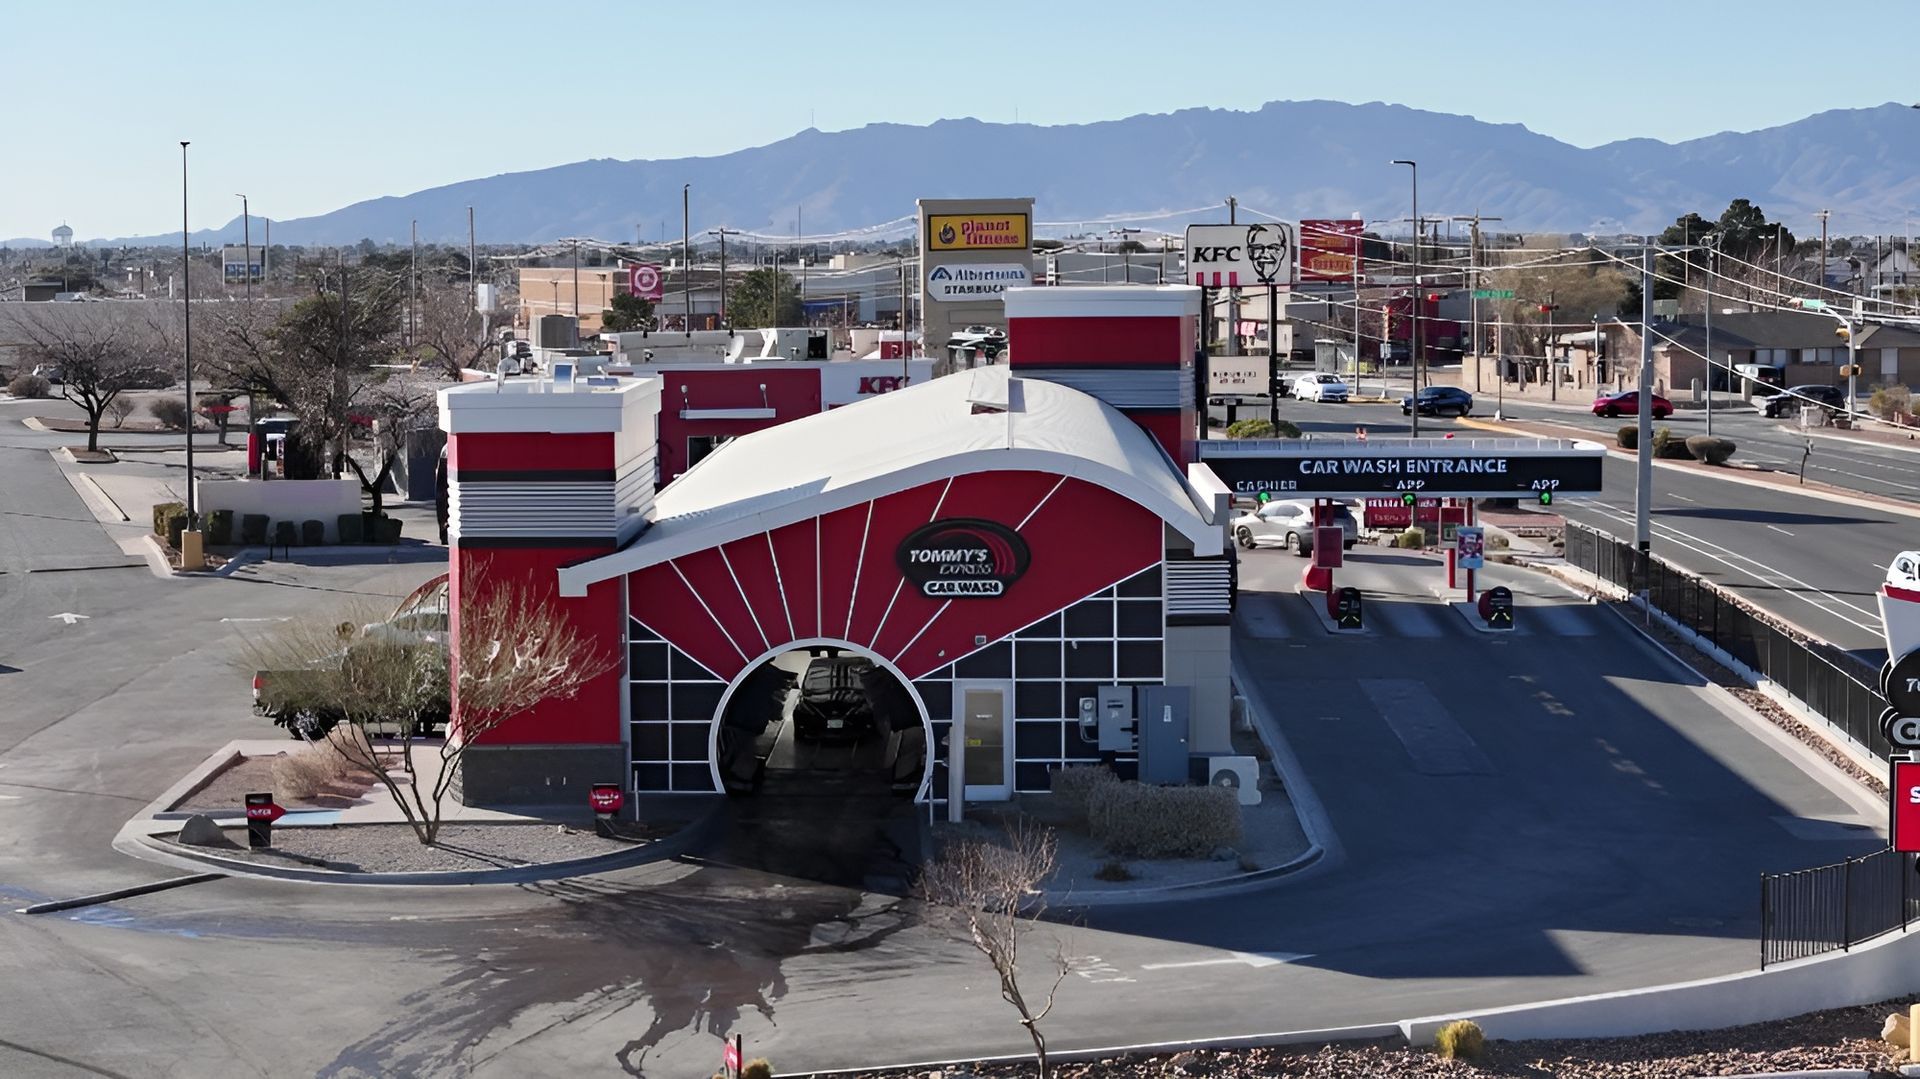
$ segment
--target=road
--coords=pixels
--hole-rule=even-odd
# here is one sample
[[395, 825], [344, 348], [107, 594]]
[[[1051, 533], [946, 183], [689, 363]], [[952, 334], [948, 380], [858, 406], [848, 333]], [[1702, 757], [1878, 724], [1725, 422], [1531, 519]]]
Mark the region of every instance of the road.
[[[1822, 863], [1874, 847], [1861, 808], [1728, 717], [1691, 677], [1604, 612], [1510, 570], [1493, 574], [1522, 590], [1521, 634], [1491, 639], [1417, 591], [1434, 569], [1388, 553], [1360, 555], [1346, 579], [1371, 588], [1377, 634], [1335, 638], [1283, 587], [1301, 563], [1279, 552], [1254, 552], [1242, 576], [1250, 592], [1238, 635], [1257, 698], [1271, 706], [1325, 802], [1340, 848], [1316, 873], [1252, 894], [1068, 914], [1077, 962], [1049, 1031], [1059, 1047], [1341, 1025], [1746, 970], [1754, 964], [1754, 873]], [[233, 878], [50, 916], [0, 915], [0, 1075], [29, 1077], [174, 1074], [371, 1076], [375, 1075], [692, 1074], [714, 1067], [721, 1035], [735, 1031], [787, 1070], [1020, 1051], [1026, 1042], [977, 957], [892, 897], [689, 859], [542, 886], [362, 891]], [[118, 824], [224, 740], [261, 733], [229, 658], [246, 621], [322, 611], [344, 597], [396, 594], [434, 570], [433, 566], [262, 566], [228, 580], [160, 580], [140, 569], [4, 575], [0, 689], [0, 898], [8, 908], [172, 875], [107, 848]], [[84, 509], [17, 446], [0, 459], [10, 559], [77, 538]]]
[[[1886, 657], [1874, 598], [1893, 553], [1920, 546], [1920, 519], [1892, 509], [1869, 508], [1806, 495], [1795, 489], [1738, 483], [1677, 468], [1656, 468], [1652, 503], [1653, 553], [1801, 627], [1808, 632], [1877, 666]], [[1633, 460], [1611, 455], [1604, 464], [1602, 493], [1598, 497], [1557, 499], [1553, 509], [1573, 520], [1624, 539], [1632, 539], [1636, 474]], [[1391, 406], [1321, 405], [1287, 401], [1282, 413], [1309, 433], [1349, 438], [1360, 423], [1376, 434], [1407, 434], [1407, 421]], [[1423, 430], [1471, 437], [1488, 433], [1449, 419], [1423, 419]], [[1877, 451], [1888, 469], [1920, 458], [1899, 450]], [[1559, 423], [1578, 418], [1575, 413], [1537, 411]], [[1830, 454], [1831, 440], [1818, 440], [1815, 457]], [[1778, 423], [1748, 416], [1749, 425]], [[1683, 426], [1695, 422], [1690, 416], [1672, 422]], [[1910, 477], [1920, 486], [1920, 467]]]

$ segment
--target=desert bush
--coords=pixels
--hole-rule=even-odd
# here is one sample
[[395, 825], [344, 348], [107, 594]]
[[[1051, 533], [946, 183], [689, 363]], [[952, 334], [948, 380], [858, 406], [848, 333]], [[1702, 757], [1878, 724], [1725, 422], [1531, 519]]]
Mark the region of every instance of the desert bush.
[[1736, 448], [1736, 444], [1727, 439], [1702, 435], [1686, 438], [1685, 445], [1690, 455], [1695, 459], [1711, 465], [1725, 465], [1731, 457]]
[[117, 395], [107, 402], [103, 409], [104, 416], [111, 420], [113, 427], [120, 428], [136, 407], [136, 403], [131, 399], [123, 395]]
[[188, 516], [183, 507], [182, 509], [169, 515], [163, 522], [163, 534], [166, 538], [169, 545], [176, 550], [181, 549], [181, 537], [188, 523]]
[[1125, 882], [1135, 880], [1135, 875], [1126, 863], [1119, 861], [1110, 861], [1101, 865], [1094, 875], [1095, 879], [1106, 882]]
[[1620, 448], [1631, 450], [1638, 449], [1638, 427], [1633, 425], [1625, 425], [1618, 428], [1616, 435], [1617, 443]]
[[168, 518], [176, 514], [184, 516], [186, 508], [184, 502], [173, 501], [154, 504], [151, 508], [152, 529], [155, 535], [166, 536]]
[[1235, 421], [1225, 428], [1228, 438], [1275, 438], [1275, 425], [1266, 419], [1250, 418]]
[[1426, 544], [1426, 537], [1424, 529], [1419, 527], [1409, 527], [1397, 535], [1394, 540], [1393, 546], [1404, 549], [1423, 549]]
[[1241, 813], [1234, 790], [1209, 786], [1160, 787], [1129, 781], [1093, 787], [1088, 798], [1088, 817], [1093, 837], [1113, 852], [1127, 857], [1206, 857], [1219, 848], [1239, 843], [1241, 836]]
[[161, 424], [170, 429], [186, 430], [189, 424], [189, 413], [185, 399], [181, 397], [165, 396], [154, 399], [149, 403], [148, 410]]
[[1481, 1028], [1472, 1020], [1456, 1020], [1445, 1025], [1436, 1032], [1436, 1048], [1441, 1056], [1448, 1059], [1477, 1060], [1485, 1053], [1485, 1037]]
[[1900, 385], [1882, 385], [1874, 388], [1868, 403], [1868, 409], [1874, 415], [1883, 419], [1892, 419], [1895, 415], [1912, 413], [1911, 396], [1908, 386]]
[[1671, 428], [1665, 426], [1655, 429], [1652, 442], [1655, 457], [1667, 459], [1688, 459], [1692, 456], [1688, 451], [1685, 437], [1675, 435]]
[[210, 511], [206, 516], [205, 528], [207, 536], [207, 542], [213, 545], [224, 546], [232, 542], [234, 515], [232, 510], [221, 509]]
[[1505, 550], [1510, 548], [1510, 541], [1507, 536], [1500, 534], [1489, 534], [1485, 536], [1486, 549], [1495, 550]]
[[36, 399], [47, 398], [51, 393], [51, 384], [46, 378], [31, 374], [16, 376], [8, 384], [8, 393], [17, 398], [29, 398]]
[[306, 744], [276, 760], [273, 766], [275, 792], [299, 800], [306, 800], [330, 790], [354, 771], [354, 766], [327, 737]]
[[1092, 791], [1099, 787], [1120, 782], [1112, 770], [1103, 765], [1069, 765], [1050, 772], [1050, 789], [1059, 804], [1065, 808], [1075, 822], [1084, 825], [1088, 822], [1088, 802]]
[[755, 1058], [747, 1061], [741, 1068], [740, 1079], [774, 1079], [775, 1073], [770, 1061], [765, 1058]]

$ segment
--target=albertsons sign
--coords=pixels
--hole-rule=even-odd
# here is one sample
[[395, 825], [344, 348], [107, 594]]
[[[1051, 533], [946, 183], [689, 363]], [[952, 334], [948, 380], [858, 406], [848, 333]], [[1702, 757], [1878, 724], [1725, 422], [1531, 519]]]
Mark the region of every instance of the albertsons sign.
[[1026, 286], [1032, 282], [1029, 268], [1020, 264], [942, 264], [931, 269], [927, 281], [927, 298], [938, 302], [973, 302], [1002, 300], [1005, 289], [1010, 286]]

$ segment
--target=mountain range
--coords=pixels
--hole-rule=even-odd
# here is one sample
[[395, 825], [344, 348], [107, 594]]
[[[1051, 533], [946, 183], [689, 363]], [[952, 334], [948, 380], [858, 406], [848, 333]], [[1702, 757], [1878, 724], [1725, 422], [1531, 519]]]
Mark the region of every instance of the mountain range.
[[[1288, 219], [1360, 215], [1392, 231], [1409, 215], [1408, 170], [1388, 164], [1391, 157], [1418, 160], [1422, 215], [1488, 214], [1502, 231], [1636, 232], [1661, 228], [1689, 210], [1713, 217], [1733, 198], [1745, 197], [1804, 237], [1817, 210], [1831, 209], [1836, 232], [1905, 234], [1908, 208], [1920, 205], [1920, 111], [1900, 104], [1823, 112], [1785, 125], [1683, 141], [1631, 139], [1583, 149], [1513, 125], [1377, 102], [1361, 104], [1319, 100], [1274, 102], [1252, 111], [1195, 109], [1059, 127], [949, 119], [923, 126], [876, 124], [834, 133], [810, 129], [776, 142], [715, 157], [631, 161], [598, 159], [477, 179], [352, 204], [318, 216], [272, 222], [275, 243], [404, 242], [415, 219], [423, 241], [465, 243], [467, 206], [474, 206], [483, 243], [533, 243], [580, 235], [614, 240], [678, 238], [682, 185], [690, 183], [693, 232], [720, 226], [791, 236], [798, 215], [808, 235], [839, 233], [895, 221], [887, 236], [901, 237], [917, 197], [1034, 195], [1039, 235], [1107, 230], [1101, 218], [1159, 213], [1131, 223], [1174, 232], [1193, 220], [1223, 220], [1229, 194], [1251, 212]], [[239, 242], [238, 216], [225, 226], [195, 233], [195, 241]], [[137, 244], [177, 241], [178, 233], [88, 241]]]

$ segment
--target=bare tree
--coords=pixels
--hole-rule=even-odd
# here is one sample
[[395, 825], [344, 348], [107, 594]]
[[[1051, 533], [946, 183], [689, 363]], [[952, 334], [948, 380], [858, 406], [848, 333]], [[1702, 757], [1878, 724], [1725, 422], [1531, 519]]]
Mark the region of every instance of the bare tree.
[[[364, 635], [359, 628], [367, 611], [343, 610], [333, 628], [319, 622], [287, 622], [244, 644], [237, 662], [260, 676], [262, 698], [274, 712], [302, 712], [338, 721], [325, 736], [344, 756], [378, 776], [423, 844], [434, 845], [442, 828], [444, 800], [457, 781], [466, 750], [501, 725], [544, 701], [570, 699], [586, 684], [612, 668], [614, 659], [592, 638], [577, 629], [547, 591], [519, 578], [492, 580], [482, 568], [462, 580], [463, 602], [453, 621], [461, 659], [451, 680], [460, 702], [460, 714], [442, 739], [429, 737], [428, 729], [449, 703], [449, 652], [440, 644], [398, 644]], [[430, 782], [423, 783], [415, 754], [436, 753], [440, 769]]]
[[5, 304], [0, 313], [15, 339], [23, 343], [27, 360], [58, 369], [60, 396], [84, 409], [88, 427], [87, 449], [97, 452], [102, 418], [119, 395], [127, 389], [166, 382], [175, 367], [161, 323], [145, 305], [111, 303], [33, 304]]
[[414, 373], [382, 371], [374, 372], [348, 419], [350, 425], [344, 432], [348, 449], [343, 460], [359, 481], [376, 514], [383, 512], [384, 489], [399, 458], [405, 451], [409, 432], [431, 425], [437, 413], [437, 384], [423, 383]]
[[495, 325], [506, 315], [499, 311], [485, 313], [474, 310], [471, 290], [464, 285], [443, 285], [424, 288], [415, 335], [415, 366], [432, 368], [450, 381], [460, 381], [464, 370], [475, 368], [487, 354], [488, 344], [485, 334], [490, 318]]
[[1038, 1008], [1031, 1005], [1021, 984], [1021, 943], [1046, 910], [1041, 884], [1055, 869], [1058, 842], [1052, 830], [1025, 822], [1010, 827], [1003, 843], [967, 839], [953, 844], [923, 870], [919, 893], [930, 906], [929, 918], [980, 952], [994, 969], [1002, 998], [1014, 1007], [1034, 1046], [1040, 1079], [1049, 1076], [1046, 1040], [1040, 1026], [1053, 1007], [1058, 989], [1073, 966], [1066, 943], [1056, 936], [1045, 970], [1051, 981]]

